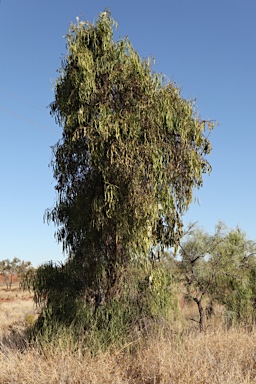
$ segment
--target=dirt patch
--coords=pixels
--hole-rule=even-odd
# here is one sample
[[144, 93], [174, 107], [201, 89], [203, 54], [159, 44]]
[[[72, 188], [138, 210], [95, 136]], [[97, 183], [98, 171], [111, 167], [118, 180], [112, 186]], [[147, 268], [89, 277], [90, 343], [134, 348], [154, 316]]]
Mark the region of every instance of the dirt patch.
[[29, 301], [33, 300], [33, 296], [29, 296], [31, 297], [24, 297], [8, 298], [0, 298], [0, 303], [11, 303], [17, 301]]

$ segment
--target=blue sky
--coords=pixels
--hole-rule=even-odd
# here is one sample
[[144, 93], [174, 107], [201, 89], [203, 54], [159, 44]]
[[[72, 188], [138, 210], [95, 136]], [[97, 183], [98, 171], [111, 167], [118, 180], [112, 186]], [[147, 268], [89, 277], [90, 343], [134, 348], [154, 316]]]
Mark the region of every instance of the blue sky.
[[54, 239], [54, 227], [43, 223], [44, 210], [54, 205], [55, 195], [52, 172], [48, 165], [51, 159], [51, 147], [60, 138], [61, 130], [50, 116], [47, 107], [54, 98], [52, 86], [66, 48], [64, 37], [71, 21], [76, 22], [76, 16], [91, 21], [95, 20], [99, 13], [108, 7], [119, 24], [116, 36], [128, 36], [141, 57], [153, 56], [156, 60], [155, 71], [163, 73], [180, 86], [183, 96], [189, 99], [197, 98], [197, 105], [202, 119], [219, 120], [219, 125], [211, 135], [213, 150], [209, 159], [213, 168], [211, 175], [204, 178], [204, 187], [199, 191], [195, 191], [195, 198], [200, 199], [200, 204], [192, 204], [184, 219], [185, 223], [196, 221], [208, 231], [212, 232], [216, 223], [221, 220], [229, 227], [240, 226], [252, 240], [256, 240], [255, 170], [256, 160], [255, 144], [256, 140], [255, 120], [256, 104], [256, 0], [233, 1], [229, 0], [159, 0], [151, 3], [143, 0], [89, 0], [0, 0], [0, 45], [1, 49], [0, 76], [0, 128], [1, 136], [0, 165], [1, 179], [0, 202], [0, 259], [17, 257], [37, 265], [48, 260], [64, 260], [61, 248]]

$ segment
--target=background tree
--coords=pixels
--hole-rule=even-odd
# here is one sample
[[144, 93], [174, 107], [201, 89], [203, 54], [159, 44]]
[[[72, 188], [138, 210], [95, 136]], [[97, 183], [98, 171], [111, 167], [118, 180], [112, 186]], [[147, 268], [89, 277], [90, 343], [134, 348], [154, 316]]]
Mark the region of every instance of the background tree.
[[207, 301], [211, 303], [211, 308], [214, 301], [224, 305], [226, 309], [226, 314], [233, 315], [230, 317], [240, 320], [247, 318], [252, 322], [255, 312], [254, 304], [255, 298], [252, 287], [252, 277], [255, 270], [256, 261], [255, 256], [256, 246], [255, 242], [247, 239], [245, 234], [239, 228], [228, 231], [226, 227], [220, 222], [219, 222], [213, 235], [209, 235], [199, 228], [195, 226], [191, 226], [181, 244], [180, 249], [180, 255], [182, 260], [179, 265], [182, 276], [182, 280], [185, 287], [187, 297], [195, 301], [197, 305], [199, 313], [199, 325], [201, 331], [205, 330], [205, 312]]
[[253, 279], [256, 269], [256, 243], [248, 239], [245, 233], [238, 227], [234, 230], [230, 230], [226, 235], [225, 240], [216, 251], [215, 257], [221, 258], [220, 270], [213, 285], [210, 290], [215, 300], [225, 306], [227, 319], [229, 323], [240, 322], [251, 324], [255, 322], [256, 309], [255, 304], [256, 297], [255, 293], [255, 279]]
[[186, 297], [193, 300], [197, 305], [199, 316], [199, 322], [200, 331], [205, 331], [205, 308], [203, 304], [203, 299], [208, 292], [215, 279], [217, 274], [219, 271], [219, 264], [220, 260], [216, 260], [212, 263], [209, 262], [209, 258], [215, 248], [223, 236], [221, 232], [222, 228], [221, 225], [218, 226], [214, 235], [215, 236], [210, 236], [194, 224], [190, 226], [185, 236], [180, 245], [180, 255], [182, 260], [180, 264], [181, 278], [186, 290]]
[[56, 182], [57, 200], [53, 209], [46, 212], [46, 219], [55, 223], [58, 228], [56, 235], [77, 271], [81, 271], [81, 286], [103, 292], [107, 300], [115, 295], [119, 288], [120, 273], [132, 259], [148, 256], [149, 250], [158, 244], [162, 248], [176, 244], [182, 231], [182, 215], [191, 203], [193, 188], [203, 186], [202, 173], [211, 171], [205, 156], [211, 151], [211, 145], [204, 133], [207, 123], [198, 119], [193, 103], [181, 98], [179, 89], [163, 76], [152, 72], [150, 60], [142, 60], [127, 38], [113, 41], [113, 29], [116, 25], [107, 10], [101, 13], [95, 24], [80, 22], [71, 25], [67, 38], [68, 53], [63, 62], [55, 89], [55, 100], [51, 105], [51, 113], [63, 128], [62, 139], [54, 146], [52, 165]]
[[20, 279], [21, 279], [24, 273], [30, 268], [31, 268], [31, 263], [27, 261], [22, 261], [18, 258], [14, 258], [11, 262], [9, 259], [5, 259], [1, 261], [0, 262], [0, 274], [4, 275], [5, 282], [7, 289], [11, 289], [13, 282], [13, 277], [16, 273], [18, 275]]

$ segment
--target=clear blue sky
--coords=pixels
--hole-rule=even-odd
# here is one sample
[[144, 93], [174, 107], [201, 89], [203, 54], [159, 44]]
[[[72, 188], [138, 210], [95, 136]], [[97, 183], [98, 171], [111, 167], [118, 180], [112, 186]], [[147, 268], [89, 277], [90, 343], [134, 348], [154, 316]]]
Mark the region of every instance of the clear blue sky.
[[255, 119], [256, 105], [256, 0], [233, 1], [229, 0], [160, 0], [156, 1], [134, 0], [125, 1], [117, 0], [1, 0], [0, 5], [0, 121], [1, 137], [0, 166], [1, 177], [0, 204], [0, 259], [18, 257], [37, 265], [48, 260], [64, 260], [60, 246], [56, 244], [54, 237], [54, 227], [43, 223], [44, 210], [54, 204], [55, 195], [52, 171], [48, 167], [51, 157], [51, 146], [60, 138], [61, 130], [50, 116], [47, 107], [53, 99], [52, 82], [58, 75], [55, 71], [60, 67], [61, 59], [66, 52], [64, 35], [68, 32], [69, 23], [76, 20], [76, 16], [92, 21], [108, 6], [119, 26], [116, 37], [128, 35], [134, 46], [142, 57], [153, 56], [156, 61], [155, 71], [164, 73], [181, 87], [183, 96], [190, 99], [196, 98], [199, 111], [203, 119], [216, 119], [220, 123], [211, 136], [213, 150], [209, 160], [213, 167], [211, 176], [205, 176], [204, 187], [195, 193], [201, 204], [193, 204], [184, 219], [185, 223], [196, 221], [211, 233], [218, 220], [224, 221], [228, 227], [240, 226], [252, 240], [256, 239], [255, 171], [256, 159], [255, 145], [256, 141]]

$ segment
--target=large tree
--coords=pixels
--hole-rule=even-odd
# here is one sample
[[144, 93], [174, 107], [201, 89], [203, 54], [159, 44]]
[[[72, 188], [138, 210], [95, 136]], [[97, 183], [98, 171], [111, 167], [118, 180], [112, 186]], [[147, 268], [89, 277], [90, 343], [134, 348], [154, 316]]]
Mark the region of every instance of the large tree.
[[51, 106], [51, 112], [63, 129], [61, 138], [54, 147], [52, 165], [56, 182], [57, 199], [54, 208], [47, 211], [47, 219], [57, 225], [57, 238], [79, 271], [84, 271], [83, 286], [93, 286], [104, 273], [108, 282], [107, 293], [116, 285], [119, 266], [124, 267], [131, 259], [148, 255], [149, 250], [156, 245], [163, 247], [173, 246], [178, 240], [182, 230], [182, 216], [191, 202], [193, 189], [203, 185], [202, 174], [210, 171], [210, 166], [205, 157], [212, 149], [205, 132], [205, 128], [213, 128], [208, 123], [199, 119], [193, 103], [182, 98], [179, 89], [164, 76], [153, 72], [150, 60], [142, 60], [127, 38], [114, 41], [113, 32], [116, 25], [108, 11], [100, 14], [95, 24], [79, 21], [71, 25], [67, 38], [67, 54], [63, 61], [55, 88], [55, 99]]

